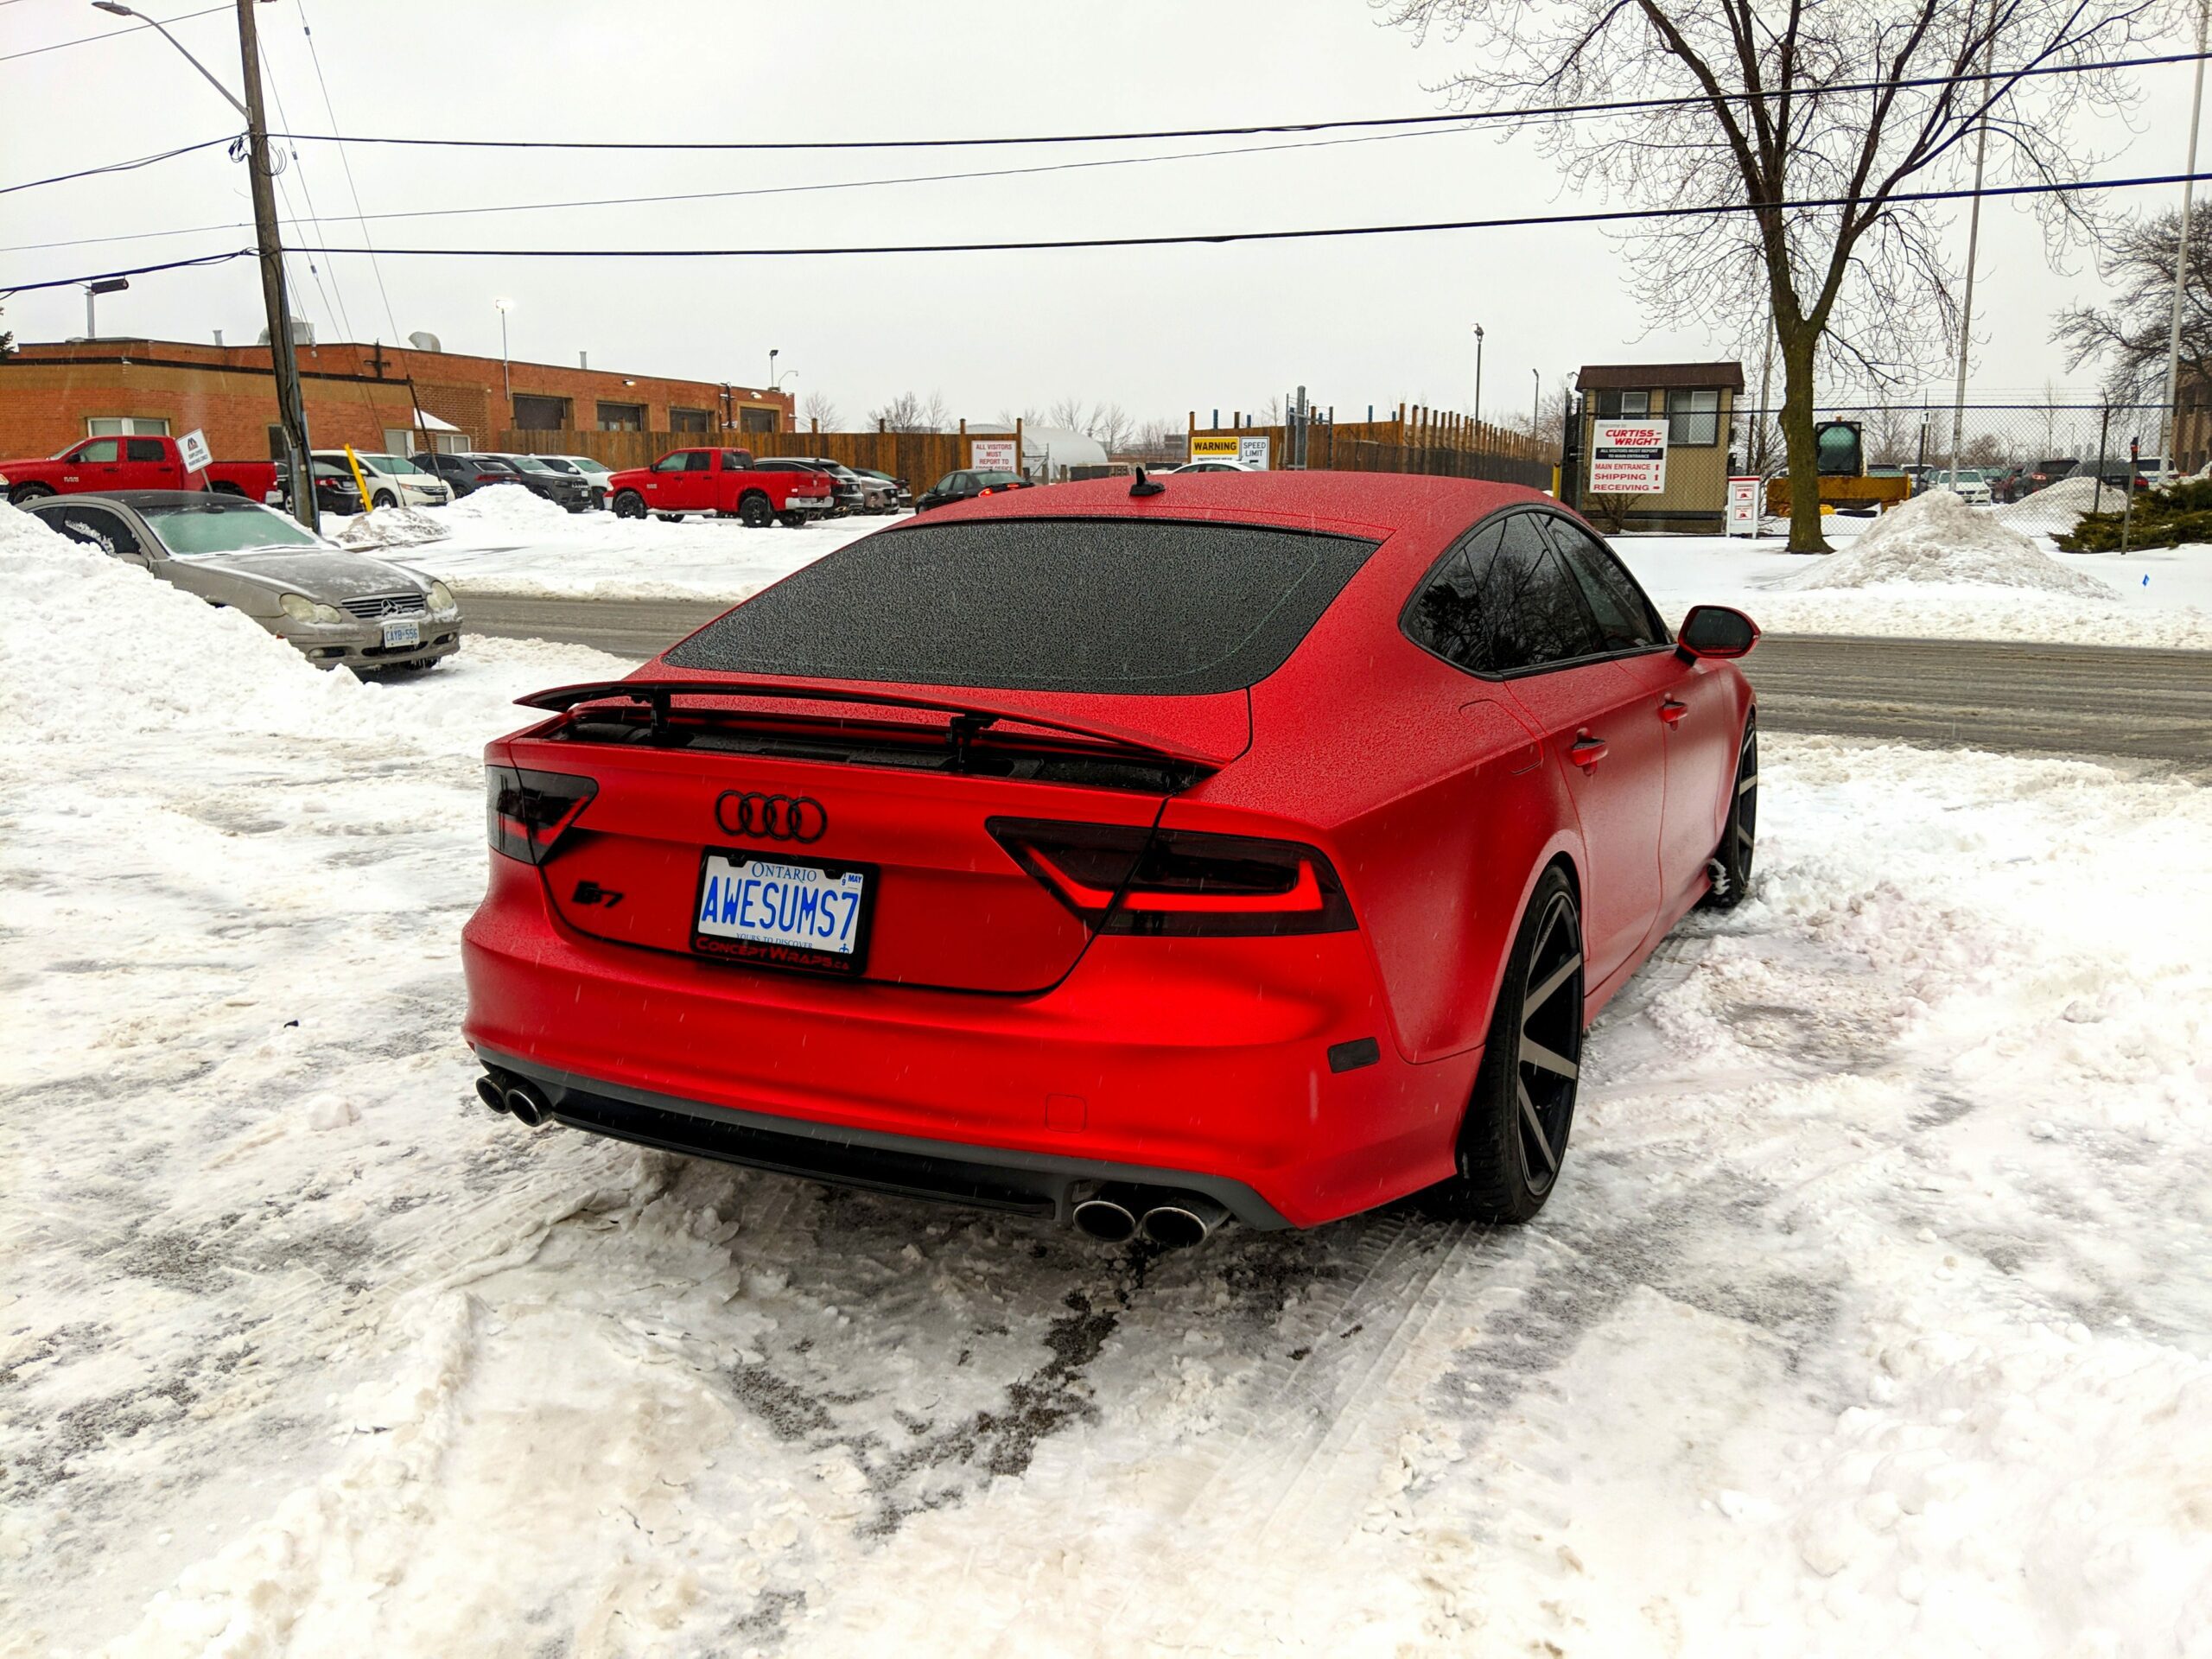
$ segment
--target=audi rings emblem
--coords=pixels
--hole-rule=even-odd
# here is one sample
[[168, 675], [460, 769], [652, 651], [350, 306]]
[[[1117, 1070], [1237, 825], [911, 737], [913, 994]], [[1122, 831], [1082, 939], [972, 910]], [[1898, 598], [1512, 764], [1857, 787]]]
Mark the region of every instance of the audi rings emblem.
[[737, 791], [725, 791], [716, 801], [715, 814], [721, 828], [728, 835], [809, 843], [817, 841], [827, 830], [826, 810], [812, 798]]

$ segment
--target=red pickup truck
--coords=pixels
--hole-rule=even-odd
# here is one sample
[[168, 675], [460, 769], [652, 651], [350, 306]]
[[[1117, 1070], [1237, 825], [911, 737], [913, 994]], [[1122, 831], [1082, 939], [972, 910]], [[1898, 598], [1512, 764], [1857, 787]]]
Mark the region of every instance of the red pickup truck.
[[274, 461], [213, 461], [203, 471], [187, 471], [175, 440], [168, 436], [130, 435], [89, 437], [51, 458], [0, 461], [0, 484], [4, 484], [9, 501], [18, 505], [55, 494], [147, 489], [215, 490], [273, 505], [283, 499], [278, 468]]
[[670, 452], [648, 467], [616, 472], [604, 481], [607, 498], [617, 517], [638, 518], [650, 512], [671, 521], [692, 512], [737, 518], [750, 527], [764, 527], [773, 521], [796, 527], [833, 510], [835, 485], [827, 474], [782, 465], [774, 458], [759, 461], [746, 449], [696, 448]]

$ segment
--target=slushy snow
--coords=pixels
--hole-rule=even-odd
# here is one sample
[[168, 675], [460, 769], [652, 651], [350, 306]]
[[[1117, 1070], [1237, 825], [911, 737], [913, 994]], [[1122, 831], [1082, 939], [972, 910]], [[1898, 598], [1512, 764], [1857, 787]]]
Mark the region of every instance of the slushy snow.
[[1527, 1229], [1447, 1226], [1398, 1208], [1303, 1235], [1241, 1232], [1165, 1257], [1105, 1249], [1041, 1224], [821, 1188], [492, 1117], [473, 1099], [456, 943], [486, 869], [480, 747], [525, 719], [510, 697], [613, 666], [588, 651], [475, 639], [435, 675], [369, 686], [309, 669], [282, 642], [0, 508], [0, 772], [8, 1273], [0, 1282], [0, 1654], [149, 1656], [1100, 1654], [2189, 1654], [2212, 1646], [2212, 796], [2190, 782], [2090, 764], [1765, 735], [1759, 873], [1742, 908], [1683, 924], [1592, 1031], [1572, 1156], [1554, 1201]]
[[2007, 527], [1993, 513], [1975, 510], [1955, 492], [1932, 489], [1886, 512], [1843, 550], [1821, 559], [1787, 584], [1797, 590], [1869, 588], [1905, 583], [1982, 586], [2037, 591], [2110, 602], [2110, 590], [2094, 577], [2064, 568], [2026, 536]]
[[391, 506], [350, 517], [326, 516], [323, 528], [339, 545], [362, 551], [416, 547], [447, 539], [453, 531], [442, 514], [430, 511], [404, 506]]

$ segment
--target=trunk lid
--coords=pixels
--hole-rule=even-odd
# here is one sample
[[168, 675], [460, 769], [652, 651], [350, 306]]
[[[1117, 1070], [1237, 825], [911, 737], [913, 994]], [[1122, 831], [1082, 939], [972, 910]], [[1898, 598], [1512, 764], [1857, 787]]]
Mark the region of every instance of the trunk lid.
[[[1005, 994], [1048, 989], [1073, 967], [1092, 936], [1087, 924], [1022, 867], [991, 830], [995, 819], [1056, 820], [1149, 830], [1168, 798], [1240, 753], [1249, 741], [1249, 702], [1242, 692], [1205, 698], [1093, 697], [954, 691], [945, 702], [910, 686], [881, 690], [670, 679], [559, 690], [527, 701], [569, 711], [564, 722], [505, 742], [493, 764], [591, 778], [596, 791], [542, 866], [550, 900], [569, 925], [602, 939], [693, 956], [721, 955], [776, 972], [805, 967], [876, 982]], [[788, 925], [808, 883], [843, 884], [854, 871], [862, 881], [851, 958], [836, 958], [702, 933], [702, 904], [714, 893], [722, 922], [753, 923], [756, 899]], [[748, 882], [741, 911], [723, 883]]]

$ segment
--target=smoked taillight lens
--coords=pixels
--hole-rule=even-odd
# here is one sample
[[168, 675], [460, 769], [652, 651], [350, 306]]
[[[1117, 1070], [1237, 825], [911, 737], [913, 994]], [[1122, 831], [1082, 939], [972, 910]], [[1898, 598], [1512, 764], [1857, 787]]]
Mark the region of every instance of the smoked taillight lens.
[[1187, 830], [1030, 820], [992, 819], [988, 829], [1020, 865], [1090, 927], [1102, 933], [1184, 937], [1276, 936], [1349, 931], [1357, 925], [1340, 880], [1326, 856], [1313, 847], [1294, 842]]
[[593, 778], [490, 765], [486, 768], [487, 833], [490, 847], [505, 855], [533, 864], [543, 864], [562, 836], [595, 794], [598, 785]]

